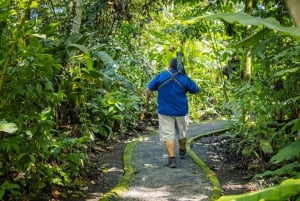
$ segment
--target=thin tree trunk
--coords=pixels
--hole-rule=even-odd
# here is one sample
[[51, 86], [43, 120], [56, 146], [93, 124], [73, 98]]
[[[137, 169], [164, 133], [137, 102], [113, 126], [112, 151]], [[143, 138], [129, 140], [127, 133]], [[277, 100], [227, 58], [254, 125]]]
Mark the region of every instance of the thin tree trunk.
[[288, 7], [290, 14], [295, 23], [298, 28], [300, 27], [300, 1], [298, 0], [286, 0], [286, 3]]
[[[83, 8], [83, 0], [74, 0], [76, 1], [71, 0], [69, 4], [69, 12], [72, 19], [69, 21], [71, 21], [70, 25], [71, 24], [69, 31], [70, 34], [69, 35], [71, 36], [75, 34], [79, 34], [80, 32], [82, 18]], [[71, 50], [68, 56], [70, 62], [72, 60], [70, 60], [75, 54], [76, 56], [76, 52], [75, 50]], [[70, 64], [66, 67], [72, 69], [74, 65]]]
[[[252, 50], [250, 46], [248, 46], [244, 48], [245, 58], [244, 57], [245, 61], [244, 67], [242, 64], [241, 67], [241, 73], [242, 81], [250, 81], [251, 79], [252, 69], [251, 50]], [[245, 0], [245, 12], [250, 15], [252, 15], [254, 3], [255, 0]], [[250, 120], [251, 116], [249, 115], [249, 111], [244, 108], [243, 108], [241, 112], [241, 118], [242, 118], [244, 122], [248, 122]], [[247, 26], [243, 34], [244, 39], [245, 38], [251, 35], [252, 31], [252, 28], [250, 24], [249, 26]]]
[[[242, 72], [244, 73], [243, 76], [244, 80], [250, 81], [251, 79], [252, 72], [252, 68], [251, 53], [251, 47], [246, 47], [245, 50], [245, 56], [246, 56], [245, 60], [245, 64], [244, 69]], [[245, 0], [245, 12], [249, 14], [250, 15], [252, 15], [254, 4], [255, 6], [256, 1], [254, 0]], [[245, 31], [244, 33], [244, 37], [246, 37], [250, 36], [252, 32], [251, 28], [252, 28], [251, 26], [247, 26]]]
[[245, 63], [244, 78], [244, 80], [250, 81], [251, 80], [252, 68], [252, 62], [250, 54], [251, 56], [251, 47], [246, 47], [245, 50], [245, 56], [246, 54]]
[[70, 35], [77, 34], [75, 33], [80, 33], [81, 22], [82, 18], [83, 8], [83, 1], [81, 0], [74, 0], [76, 1], [71, 4], [75, 3], [72, 10], [74, 11], [73, 16], [71, 27]]

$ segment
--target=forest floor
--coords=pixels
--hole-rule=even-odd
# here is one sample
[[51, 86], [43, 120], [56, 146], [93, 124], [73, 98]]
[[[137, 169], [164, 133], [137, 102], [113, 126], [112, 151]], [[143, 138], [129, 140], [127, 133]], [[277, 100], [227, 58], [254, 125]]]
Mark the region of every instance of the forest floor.
[[[91, 160], [97, 164], [97, 168], [91, 170], [87, 173], [83, 174], [85, 178], [86, 184], [80, 191], [71, 191], [61, 194], [69, 197], [65, 198], [61, 197], [57, 199], [53, 199], [50, 201], [65, 201], [69, 200], [76, 201], [98, 201], [101, 196], [115, 187], [124, 175], [123, 166], [123, 152], [126, 145], [129, 140], [137, 136], [132, 135], [125, 138], [115, 140], [111, 142], [95, 146], [90, 155]], [[210, 136], [208, 137], [201, 138], [193, 143], [191, 149], [216, 173], [223, 191], [223, 195], [239, 194], [256, 190], [260, 187], [257, 182], [251, 182], [251, 177], [255, 175], [254, 171], [247, 168], [248, 163], [233, 154], [226, 151], [227, 142], [217, 136]], [[150, 129], [145, 129], [142, 135], [146, 135], [155, 131], [155, 128], [148, 128]]]

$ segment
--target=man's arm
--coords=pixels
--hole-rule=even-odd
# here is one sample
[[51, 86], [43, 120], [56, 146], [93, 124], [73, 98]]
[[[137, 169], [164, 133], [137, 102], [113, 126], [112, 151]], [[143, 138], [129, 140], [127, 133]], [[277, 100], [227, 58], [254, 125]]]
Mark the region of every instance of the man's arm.
[[146, 92], [146, 99], [148, 103], [152, 98], [153, 92], [148, 88]]
[[199, 93], [199, 87], [190, 77], [189, 80], [189, 86], [188, 84], [189, 88], [188, 86], [189, 91], [191, 94], [195, 94]]

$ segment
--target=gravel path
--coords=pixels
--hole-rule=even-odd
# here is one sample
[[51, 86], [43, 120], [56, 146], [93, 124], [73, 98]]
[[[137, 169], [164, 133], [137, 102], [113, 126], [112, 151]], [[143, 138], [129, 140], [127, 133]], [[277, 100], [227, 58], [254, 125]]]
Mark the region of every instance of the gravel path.
[[[167, 159], [166, 151], [164, 145], [159, 140], [158, 134], [157, 134], [144, 137], [143, 141], [139, 142], [134, 149], [132, 157], [132, 166], [134, 170], [134, 174], [132, 176], [128, 191], [123, 194], [121, 199], [116, 200], [129, 201], [204, 201], [209, 200], [210, 195], [212, 194], [213, 188], [207, 177], [200, 167], [195, 163], [191, 157], [187, 156], [186, 159], [181, 159], [177, 156], [177, 168], [173, 169], [166, 167]], [[224, 121], [212, 121], [190, 126], [188, 137], [192, 137], [200, 134], [204, 134], [216, 130], [222, 129], [226, 126]], [[178, 145], [176, 145], [176, 151], [178, 156]]]

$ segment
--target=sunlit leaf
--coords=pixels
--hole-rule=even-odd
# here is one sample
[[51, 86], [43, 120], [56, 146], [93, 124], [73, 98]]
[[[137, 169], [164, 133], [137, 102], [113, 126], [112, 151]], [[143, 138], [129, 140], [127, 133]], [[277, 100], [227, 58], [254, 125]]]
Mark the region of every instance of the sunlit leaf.
[[185, 21], [185, 23], [190, 24], [195, 23], [203, 19], [214, 20], [218, 19], [222, 19], [229, 23], [239, 23], [244, 26], [252, 25], [257, 26], [264, 26], [269, 28], [270, 29], [278, 31], [292, 36], [300, 40], [300, 33], [299, 29], [292, 27], [287, 27], [281, 26], [279, 22], [274, 18], [271, 17], [267, 18], [261, 18], [255, 17], [245, 13], [220, 13], [216, 14], [210, 15], [196, 17]]
[[10, 15], [17, 15], [19, 13], [15, 10], [10, 10]]
[[262, 151], [266, 154], [273, 153], [273, 149], [269, 141], [265, 140], [262, 139], [260, 142], [260, 144]]
[[30, 8], [37, 8], [39, 5], [37, 1], [32, 1], [31, 6], [30, 4]]
[[33, 36], [38, 38], [45, 39], [47, 38], [47, 35], [45, 34], [30, 34]]
[[17, 125], [15, 123], [11, 123], [4, 121], [0, 121], [0, 131], [6, 132], [9, 133], [15, 133], [18, 129]]
[[282, 76], [289, 73], [293, 73], [300, 72], [300, 67], [294, 67], [296, 68], [285, 69], [277, 72], [273, 75], [277, 77]]

